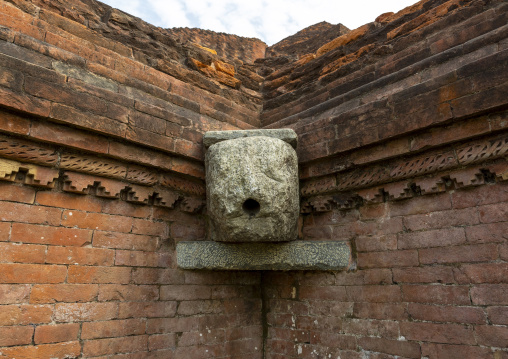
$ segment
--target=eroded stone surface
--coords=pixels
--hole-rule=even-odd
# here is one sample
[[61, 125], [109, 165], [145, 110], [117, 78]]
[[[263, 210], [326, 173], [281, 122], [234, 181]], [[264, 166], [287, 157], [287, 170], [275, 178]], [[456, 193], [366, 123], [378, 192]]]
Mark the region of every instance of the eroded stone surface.
[[247, 137], [256, 137], [263, 136], [267, 137], [276, 138], [288, 143], [294, 148], [296, 149], [297, 145], [297, 136], [294, 130], [290, 129], [261, 129], [259, 130], [241, 130], [219, 131], [210, 131], [206, 133], [203, 138], [203, 143], [206, 149], [207, 148], [216, 143], [228, 140]]
[[287, 243], [221, 243], [210, 241], [199, 241], [195, 242], [180, 242], [177, 246], [177, 263], [180, 268], [185, 269], [232, 270], [339, 270], [346, 269], [350, 263], [351, 251], [348, 245], [344, 242], [318, 241], [295, 241]]
[[207, 189], [207, 205], [210, 224], [209, 238], [217, 241], [240, 242], [265, 241], [270, 242], [295, 240], [297, 236], [297, 225], [299, 209], [299, 188], [296, 151], [287, 143], [277, 138], [258, 136], [228, 140], [216, 143], [209, 148], [205, 157]]

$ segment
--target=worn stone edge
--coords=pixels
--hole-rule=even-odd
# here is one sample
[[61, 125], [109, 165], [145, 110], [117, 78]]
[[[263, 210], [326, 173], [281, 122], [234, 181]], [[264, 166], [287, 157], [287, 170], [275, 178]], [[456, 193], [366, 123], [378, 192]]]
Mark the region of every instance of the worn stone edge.
[[217, 270], [307, 270], [334, 271], [347, 269], [351, 261], [351, 250], [347, 242], [329, 241], [303, 241], [298, 241], [275, 244], [276, 243], [223, 243], [211, 241], [184, 241], [177, 244], [176, 250], [178, 267], [182, 269]]
[[204, 134], [203, 141], [205, 148], [209, 148], [213, 144], [228, 140], [249, 137], [257, 137], [262, 136], [276, 138], [288, 143], [296, 150], [297, 144], [297, 135], [295, 131], [291, 129], [258, 129], [254, 130], [239, 130], [217, 131], [209, 131]]

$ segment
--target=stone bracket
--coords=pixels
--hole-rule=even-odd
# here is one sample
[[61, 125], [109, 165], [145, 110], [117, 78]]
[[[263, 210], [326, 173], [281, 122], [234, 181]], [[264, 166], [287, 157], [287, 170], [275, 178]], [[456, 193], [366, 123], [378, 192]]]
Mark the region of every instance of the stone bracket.
[[351, 250], [347, 242], [329, 241], [300, 241], [280, 243], [223, 243], [211, 241], [187, 241], [178, 243], [176, 248], [178, 267], [184, 269], [223, 270], [306, 270], [334, 271], [347, 269], [351, 263]]

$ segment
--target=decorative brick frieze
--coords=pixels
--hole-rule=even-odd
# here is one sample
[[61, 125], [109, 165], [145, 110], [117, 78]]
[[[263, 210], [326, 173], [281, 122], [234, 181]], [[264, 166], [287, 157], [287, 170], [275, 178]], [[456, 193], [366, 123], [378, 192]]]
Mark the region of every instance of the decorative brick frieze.
[[161, 190], [156, 193], [155, 192], [154, 200], [154, 204], [158, 206], [170, 208], [174, 208], [176, 203], [181, 197], [182, 196], [177, 193], [172, 191], [166, 190]]
[[169, 173], [165, 173], [161, 175], [160, 181], [161, 185], [169, 187], [176, 190], [180, 190], [183, 192], [192, 194], [200, 196], [204, 196], [206, 191], [204, 182], [199, 182], [185, 179]]
[[385, 201], [394, 201], [412, 197], [437, 193], [446, 191], [448, 189], [462, 189], [482, 185], [488, 182], [499, 182], [508, 180], [508, 161], [505, 159], [499, 159], [493, 163], [438, 173], [424, 177], [419, 177], [401, 181], [392, 182], [368, 188], [330, 194], [314, 196], [303, 200], [301, 206], [301, 213], [322, 212], [326, 212], [338, 209], [347, 209], [354, 208], [360, 205], [370, 203], [377, 203]]
[[[161, 185], [183, 193], [199, 196], [205, 196], [204, 183], [198, 181], [180, 177], [176, 174], [150, 168], [86, 154], [71, 153], [61, 149], [59, 150], [38, 143], [0, 134], [0, 159], [3, 170], [2, 179], [14, 181], [17, 173], [22, 172], [17, 181], [32, 185], [53, 187], [53, 180], [58, 178], [58, 168], [66, 171], [62, 186], [63, 191], [86, 194], [93, 193], [98, 196], [108, 198], [119, 198], [121, 192], [130, 184], [149, 186]], [[142, 195], [142, 200], [138, 194], [143, 190], [138, 190], [126, 195], [129, 201], [140, 203], [148, 202], [148, 196]], [[44, 166], [37, 166], [26, 162], [36, 163]], [[169, 199], [170, 207], [175, 202]], [[21, 160], [23, 163], [12, 160]]]
[[204, 199], [203, 198], [189, 197], [185, 197], [181, 203], [180, 207], [182, 211], [190, 213], [195, 213], [200, 211], [204, 207], [206, 203]]
[[129, 166], [127, 173], [126, 180], [130, 182], [142, 184], [147, 185], [155, 185], [158, 181], [158, 176], [157, 172], [146, 169], [136, 166]]
[[95, 177], [88, 175], [67, 171], [66, 170], [64, 177], [63, 186], [63, 190], [67, 192], [71, 192], [81, 194], [90, 194], [90, 188], [94, 186], [95, 181]]
[[19, 182], [31, 185], [52, 188], [54, 187], [55, 181], [59, 176], [58, 170], [31, 164], [22, 163], [15, 161], [0, 158], [0, 179], [12, 182]]
[[[373, 165], [362, 167], [348, 171], [336, 173], [336, 184], [334, 176], [330, 175], [304, 181], [301, 186], [301, 193], [303, 197], [335, 192], [354, 191], [360, 189], [412, 178], [427, 174], [431, 174], [446, 170], [451, 170], [460, 166], [478, 163], [502, 157], [508, 153], [508, 137], [504, 135], [493, 139], [477, 140], [467, 144], [459, 144], [446, 151], [422, 155], [407, 159], [395, 159], [384, 165]], [[478, 177], [462, 178], [467, 176], [463, 170], [449, 172], [458, 178], [451, 178], [461, 187], [463, 183], [474, 184], [482, 179]], [[433, 190], [431, 189], [436, 186], [442, 186], [438, 182], [428, 183], [422, 180], [424, 191], [436, 191], [437, 187]], [[406, 196], [407, 190], [401, 188], [398, 194], [394, 194], [398, 190], [392, 189], [394, 198], [402, 198]]]
[[96, 195], [100, 197], [111, 198], [120, 198], [120, 194], [128, 185], [128, 184], [116, 180], [104, 178], [99, 178], [101, 179], [97, 182]]
[[0, 135], [0, 156], [18, 160], [36, 163], [52, 166], [58, 163], [58, 153], [53, 149], [26, 141], [2, 135]]
[[61, 155], [60, 168], [95, 174], [101, 176], [124, 179], [126, 177], [127, 171], [126, 167], [118, 162], [109, 160], [105, 160], [97, 157], [69, 154], [65, 153]]
[[502, 138], [474, 143], [457, 149], [457, 158], [460, 164], [466, 165], [468, 164], [477, 162], [486, 159], [499, 157], [505, 155], [508, 151], [508, 137], [504, 137]]
[[149, 200], [150, 196], [152, 196], [154, 191], [153, 188], [149, 187], [134, 185], [130, 185], [127, 190], [126, 193], [126, 201], [141, 204], [149, 204]]

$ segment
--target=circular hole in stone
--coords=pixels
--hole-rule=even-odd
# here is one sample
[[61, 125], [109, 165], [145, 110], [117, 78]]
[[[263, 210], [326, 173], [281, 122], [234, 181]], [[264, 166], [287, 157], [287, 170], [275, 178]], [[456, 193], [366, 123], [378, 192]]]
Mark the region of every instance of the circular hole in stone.
[[257, 214], [260, 210], [260, 203], [253, 199], [248, 199], [243, 203], [242, 208], [244, 211], [245, 212], [251, 216], [253, 216]]

